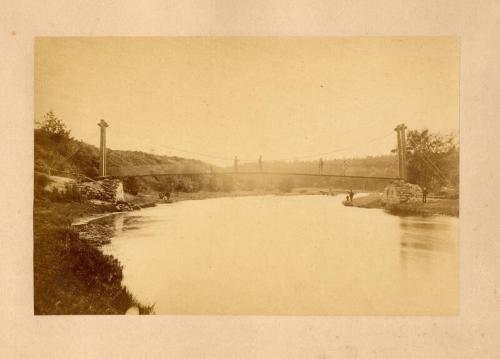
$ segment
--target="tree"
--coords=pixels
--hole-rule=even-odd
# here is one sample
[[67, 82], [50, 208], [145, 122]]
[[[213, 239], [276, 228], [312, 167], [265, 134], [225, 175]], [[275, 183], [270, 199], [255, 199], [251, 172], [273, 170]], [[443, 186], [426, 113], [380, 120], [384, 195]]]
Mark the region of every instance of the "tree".
[[68, 139], [70, 134], [70, 129], [69, 131], [63, 121], [56, 116], [52, 110], [51, 110], [45, 114], [42, 121], [36, 123], [37, 127], [42, 131], [48, 134], [55, 139]]
[[213, 192], [217, 191], [218, 187], [216, 179], [214, 175], [213, 175], [209, 177], [207, 182], [206, 185], [206, 189], [211, 192]]
[[459, 155], [458, 146], [453, 135], [448, 135], [432, 134], [426, 129], [422, 130], [412, 130], [407, 133], [407, 170], [409, 182], [435, 189], [442, 186], [458, 186], [458, 163]]
[[223, 176], [222, 183], [222, 191], [225, 192], [230, 192], [234, 191], [234, 179], [232, 176], [226, 175], [228, 176]]
[[134, 177], [128, 177], [123, 181], [124, 191], [133, 195], [137, 195], [139, 193], [140, 187], [138, 182], [136, 178]]

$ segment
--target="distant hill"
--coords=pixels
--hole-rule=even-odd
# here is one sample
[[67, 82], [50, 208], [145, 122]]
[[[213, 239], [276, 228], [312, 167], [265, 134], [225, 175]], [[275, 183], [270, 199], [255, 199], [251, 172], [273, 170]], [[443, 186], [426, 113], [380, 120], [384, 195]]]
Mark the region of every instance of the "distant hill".
[[[57, 136], [36, 128], [34, 136], [34, 164], [37, 171], [46, 172], [50, 168], [55, 171], [63, 171], [68, 173], [79, 173], [91, 178], [99, 176], [99, 151], [97, 147], [75, 139]], [[137, 151], [125, 151], [108, 149], [108, 164], [107, 171], [109, 175], [140, 174], [164, 172], [208, 172], [212, 166], [199, 160], [158, 155]]]
[[[384, 177], [398, 177], [398, 164], [396, 155], [381, 155], [379, 156], [369, 156], [361, 158], [354, 158], [338, 159], [324, 160], [322, 173], [327, 174], [344, 174], [344, 167], [346, 175]], [[319, 159], [306, 161], [263, 161], [263, 171], [276, 172], [305, 173], [319, 173]], [[258, 165], [255, 161], [254, 163], [242, 163], [237, 167], [242, 171], [258, 171]]]

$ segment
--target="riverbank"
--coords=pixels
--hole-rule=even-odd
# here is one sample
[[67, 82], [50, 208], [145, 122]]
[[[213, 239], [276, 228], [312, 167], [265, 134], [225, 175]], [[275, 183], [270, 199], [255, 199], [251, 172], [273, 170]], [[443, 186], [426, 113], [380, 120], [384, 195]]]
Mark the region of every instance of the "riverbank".
[[159, 199], [158, 194], [153, 192], [134, 196], [126, 193], [126, 201], [139, 206], [144, 207], [150, 206], [159, 203], [172, 203], [189, 200], [199, 200], [215, 198], [232, 197], [257, 196], [274, 195], [284, 196], [297, 195], [335, 195], [342, 192], [339, 190], [333, 190], [329, 192], [329, 189], [306, 187], [299, 187], [286, 192], [277, 189], [271, 190], [266, 190], [258, 189], [250, 191], [245, 191], [241, 190], [229, 192], [217, 191], [180, 192], [173, 193], [168, 201], [163, 199]]
[[383, 208], [383, 207], [380, 194], [376, 193], [368, 193], [368, 194], [361, 196], [356, 197], [356, 195], [354, 198], [352, 202], [343, 201], [343, 204], [348, 206], [352, 206], [362, 208]]
[[384, 206], [381, 199], [381, 194], [377, 193], [372, 193], [361, 197], [354, 197], [352, 204], [353, 207], [366, 208], [381, 208], [386, 210], [391, 213], [398, 215], [418, 215], [422, 216], [437, 215], [444, 215], [458, 217], [459, 215], [459, 199], [448, 199], [428, 198], [427, 203], [413, 203], [393, 205], [389, 207]]
[[71, 224], [78, 218], [93, 216], [98, 214], [109, 213], [109, 208], [87, 202], [52, 202], [47, 199], [35, 199], [33, 216], [34, 239], [34, 314], [123, 314], [132, 307], [137, 307], [140, 314], [147, 314], [152, 312], [153, 308], [141, 305], [121, 283], [123, 278], [122, 267], [116, 259], [109, 255], [105, 255], [100, 251], [98, 242], [90, 241], [80, 236], [78, 230]]

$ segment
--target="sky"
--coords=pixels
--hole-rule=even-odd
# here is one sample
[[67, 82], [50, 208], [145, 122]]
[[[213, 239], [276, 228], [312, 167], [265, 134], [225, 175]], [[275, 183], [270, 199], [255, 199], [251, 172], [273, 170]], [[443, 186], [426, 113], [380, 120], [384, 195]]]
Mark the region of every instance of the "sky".
[[458, 133], [459, 119], [459, 43], [457, 38], [437, 37], [376, 38], [296, 37], [134, 37], [85, 37], [46, 37], [35, 40], [35, 120], [40, 120], [50, 109], [65, 122], [74, 138], [99, 146], [99, 119], [108, 122], [107, 143], [110, 149], [135, 150], [200, 159], [218, 165], [229, 165], [235, 155], [241, 160], [255, 160], [262, 154], [263, 160], [288, 159], [348, 158], [390, 153], [396, 142], [395, 125], [405, 123], [409, 129], [427, 128], [433, 132]]

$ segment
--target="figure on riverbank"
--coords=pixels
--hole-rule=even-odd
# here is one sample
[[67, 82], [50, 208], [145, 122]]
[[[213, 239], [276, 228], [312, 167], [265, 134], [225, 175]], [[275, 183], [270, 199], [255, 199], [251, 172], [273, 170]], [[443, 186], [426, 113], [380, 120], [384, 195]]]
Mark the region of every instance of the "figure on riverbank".
[[165, 200], [170, 201], [171, 192], [170, 189], [168, 189], [164, 192], [159, 192], [158, 195], [160, 199], [167, 199]]
[[352, 190], [352, 188], [348, 194], [348, 196], [351, 203], [353, 201], [354, 193]]
[[427, 197], [428, 191], [426, 187], [423, 187], [422, 192], [422, 202], [425, 203], [427, 202]]

